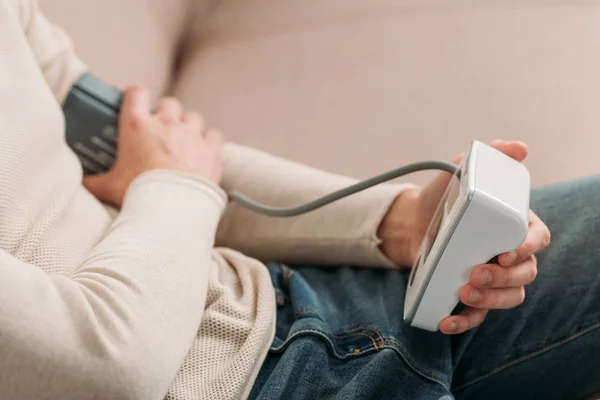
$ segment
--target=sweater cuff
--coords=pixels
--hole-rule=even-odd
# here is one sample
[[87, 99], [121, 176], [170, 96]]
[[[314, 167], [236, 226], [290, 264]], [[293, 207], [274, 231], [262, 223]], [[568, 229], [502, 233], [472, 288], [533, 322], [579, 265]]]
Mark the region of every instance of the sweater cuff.
[[150, 183], [165, 183], [171, 185], [177, 185], [187, 187], [191, 190], [199, 191], [216, 203], [222, 213], [227, 203], [228, 199], [226, 193], [217, 185], [205, 179], [193, 174], [189, 173], [172, 170], [167, 170], [157, 169], [142, 173], [131, 183], [127, 191], [126, 200], [129, 195], [129, 193], [136, 190], [136, 187]]
[[[190, 174], [167, 170], [153, 170], [142, 174], [134, 180], [127, 191], [121, 212], [107, 233], [111, 241], [105, 240], [95, 249], [101, 251], [109, 250], [126, 243], [129, 263], [128, 274], [132, 280], [146, 282], [146, 289], [148, 295], [161, 300], [154, 303], [157, 315], [165, 315], [178, 307], [181, 300], [178, 296], [170, 296], [169, 292], [186, 286], [181, 280], [200, 272], [188, 268], [193, 265], [205, 269], [210, 267], [210, 255], [214, 245], [215, 234], [225, 206], [225, 197], [221, 190], [214, 184]], [[182, 267], [176, 275], [158, 285], [147, 275], [162, 271], [168, 265], [178, 265]], [[91, 262], [86, 267], [94, 266]]]

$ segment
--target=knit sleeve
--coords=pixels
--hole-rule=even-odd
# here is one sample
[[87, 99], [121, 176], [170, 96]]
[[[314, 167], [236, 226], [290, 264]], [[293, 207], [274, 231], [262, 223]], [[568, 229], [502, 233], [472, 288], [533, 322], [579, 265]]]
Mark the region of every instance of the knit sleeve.
[[221, 190], [209, 183], [192, 177], [168, 171], [152, 171], [137, 178], [128, 191], [122, 211], [104, 237], [81, 264], [68, 276], [47, 274], [37, 266], [23, 262], [6, 252], [0, 252], [0, 341], [2, 348], [0, 363], [0, 398], [37, 399], [163, 399], [186, 355], [198, 329], [203, 314], [216, 227], [225, 204], [225, 197]]
[[[381, 241], [376, 234], [378, 227], [393, 201], [402, 191], [416, 186], [408, 184], [382, 184], [304, 215], [288, 218], [275, 218], [261, 215], [248, 210], [235, 203], [229, 203], [218, 231], [217, 241], [219, 245], [236, 249], [264, 261], [274, 260], [293, 263], [336, 264], [347, 264], [364, 266], [391, 267], [392, 263], [379, 249]], [[310, 201], [336, 190], [354, 184], [356, 180], [322, 171], [239, 145], [227, 144], [225, 152], [224, 178], [222, 184], [226, 191], [237, 190], [261, 202], [274, 206], [292, 206]]]
[[62, 104], [71, 86], [86, 68], [82, 61], [76, 56], [70, 39], [64, 31], [49, 22], [40, 10], [36, 0], [9, 0], [15, 7], [31, 49], [35, 57], [47, 83], [58, 102]]

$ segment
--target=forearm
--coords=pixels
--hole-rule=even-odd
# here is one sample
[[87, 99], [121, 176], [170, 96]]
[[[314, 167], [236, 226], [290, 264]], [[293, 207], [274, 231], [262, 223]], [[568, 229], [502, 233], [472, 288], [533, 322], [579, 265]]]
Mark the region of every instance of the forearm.
[[[373, 266], [389, 266], [393, 264], [381, 251], [378, 229], [389, 209], [401, 192], [415, 186], [409, 185], [380, 185], [336, 202], [307, 214], [290, 218], [276, 218], [264, 216], [248, 210], [232, 202], [227, 207], [217, 235], [218, 245], [234, 248], [262, 260], [276, 260], [288, 262], [305, 262], [325, 264], [347, 264]], [[230, 144], [226, 146], [223, 186], [226, 191], [236, 190], [264, 203], [275, 206], [291, 206], [309, 201], [357, 182], [353, 179], [328, 173], [242, 146]]]
[[385, 255], [397, 265], [405, 267], [409, 267], [413, 265], [416, 255], [414, 250], [420, 246], [416, 242], [421, 236], [415, 220], [416, 208], [418, 204], [420, 189], [416, 188], [412, 188], [401, 193], [392, 203], [378, 228], [377, 235], [381, 240], [380, 249]]
[[225, 200], [213, 186], [186, 176], [156, 171], [142, 176], [131, 186], [121, 213], [103, 239], [80, 266], [68, 277], [47, 275], [38, 267], [24, 263], [6, 253], [0, 253], [0, 300], [3, 306], [0, 316], [0, 337], [3, 344], [3, 356], [0, 362], [0, 397], [25, 399], [50, 398], [79, 398], [162, 399], [185, 357], [199, 325], [204, 307], [215, 230]]

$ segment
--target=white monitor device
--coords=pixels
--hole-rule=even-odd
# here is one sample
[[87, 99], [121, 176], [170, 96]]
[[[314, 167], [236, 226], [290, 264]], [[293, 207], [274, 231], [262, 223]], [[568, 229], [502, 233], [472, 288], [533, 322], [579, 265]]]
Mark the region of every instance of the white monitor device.
[[474, 141], [465, 155], [460, 170], [460, 176], [453, 176], [435, 212], [410, 275], [405, 298], [404, 321], [409, 325], [430, 331], [437, 331], [441, 320], [450, 315], [459, 302], [460, 289], [469, 281], [470, 273], [475, 266], [486, 263], [500, 254], [518, 248], [525, 240], [528, 230], [530, 186], [530, 174], [525, 166], [497, 150], [479, 141]]

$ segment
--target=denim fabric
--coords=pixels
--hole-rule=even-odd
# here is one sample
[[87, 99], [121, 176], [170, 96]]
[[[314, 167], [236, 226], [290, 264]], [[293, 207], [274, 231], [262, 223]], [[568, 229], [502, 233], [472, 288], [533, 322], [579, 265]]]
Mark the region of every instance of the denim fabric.
[[382, 270], [348, 267], [287, 266], [276, 262], [268, 265], [276, 291], [277, 315], [276, 336], [251, 393], [253, 399], [469, 399], [503, 400], [510, 399], [583, 399], [600, 390], [600, 178], [587, 178], [540, 188], [532, 192], [532, 208], [548, 225], [553, 235], [551, 247], [538, 256], [539, 273], [535, 282], [526, 289], [527, 297], [523, 305], [512, 310], [492, 311], [482, 326], [460, 336], [447, 336], [404, 326], [402, 319], [404, 295], [408, 274], [406, 270]]

